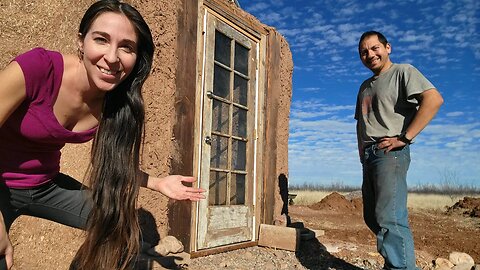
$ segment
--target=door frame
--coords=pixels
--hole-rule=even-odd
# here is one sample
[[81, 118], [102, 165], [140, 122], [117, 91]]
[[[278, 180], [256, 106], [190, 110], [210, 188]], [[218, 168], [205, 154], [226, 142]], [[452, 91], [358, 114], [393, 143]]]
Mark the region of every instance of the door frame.
[[[198, 24], [197, 47], [197, 70], [196, 101], [195, 116], [194, 142], [195, 147], [194, 152], [194, 175], [199, 179], [201, 171], [202, 162], [201, 158], [203, 139], [203, 124], [204, 104], [205, 68], [206, 61], [205, 56], [206, 35], [207, 17], [208, 15], [212, 16], [233, 28], [249, 38], [255, 41], [258, 45], [256, 49], [257, 56], [256, 79], [255, 89], [256, 95], [255, 116], [254, 143], [253, 180], [253, 205], [252, 238], [248, 243], [232, 244], [232, 250], [235, 246], [248, 244], [255, 245], [258, 237], [258, 229], [264, 214], [263, 205], [263, 196], [264, 166], [260, 166], [264, 155], [263, 147], [265, 139], [265, 78], [266, 70], [265, 63], [267, 38], [265, 33], [260, 33], [252, 28], [246, 27], [246, 24], [234, 16], [223, 11], [214, 4], [209, 1], [204, 1], [204, 5], [200, 8]], [[197, 240], [198, 238], [198, 229], [200, 203], [197, 202], [192, 209], [192, 213], [190, 241], [190, 247], [192, 252], [199, 252]], [[229, 247], [222, 246], [218, 248], [224, 249]]]

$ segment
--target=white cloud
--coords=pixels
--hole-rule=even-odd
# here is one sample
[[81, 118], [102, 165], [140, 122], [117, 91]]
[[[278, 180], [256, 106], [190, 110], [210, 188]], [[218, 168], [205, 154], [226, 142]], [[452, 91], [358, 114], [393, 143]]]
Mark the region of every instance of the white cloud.
[[[303, 32], [301, 29], [278, 29], [279, 33], [280, 31], [284, 36], [289, 37], [294, 37], [299, 34]], [[296, 43], [292, 44], [293, 46], [297, 44], [294, 44]]]
[[270, 6], [266, 3], [262, 1], [259, 1], [254, 4], [248, 6], [248, 11], [252, 13], [256, 13], [262, 11], [264, 11], [270, 9]]
[[454, 112], [448, 112], [446, 115], [446, 116], [451, 117], [456, 117], [464, 115], [464, 112], [456, 111]]
[[307, 87], [303, 88], [298, 89], [305, 92], [317, 92], [321, 91], [321, 88], [317, 87]]
[[383, 8], [389, 5], [388, 4], [388, 3], [384, 1], [375, 1], [374, 3], [370, 3], [365, 6], [365, 9], [368, 10], [373, 10]]
[[334, 62], [342, 61], [343, 59], [343, 57], [339, 55], [335, 55], [331, 57], [331, 60]]
[[425, 34], [418, 34], [411, 30], [408, 30], [398, 41], [405, 42], [422, 43], [423, 46], [428, 46], [434, 39], [435, 38], [431, 35]]

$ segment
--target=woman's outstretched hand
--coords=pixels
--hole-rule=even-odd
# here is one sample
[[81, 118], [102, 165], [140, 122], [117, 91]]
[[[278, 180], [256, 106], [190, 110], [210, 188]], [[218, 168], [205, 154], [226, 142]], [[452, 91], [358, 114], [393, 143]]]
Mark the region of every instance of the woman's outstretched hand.
[[170, 175], [162, 178], [160, 178], [149, 176], [147, 186], [149, 188], [160, 192], [168, 197], [172, 199], [179, 200], [185, 200], [198, 201], [205, 198], [204, 194], [205, 190], [203, 189], [191, 187], [184, 185], [184, 183], [192, 183], [196, 181], [194, 177], [190, 177], [179, 175]]

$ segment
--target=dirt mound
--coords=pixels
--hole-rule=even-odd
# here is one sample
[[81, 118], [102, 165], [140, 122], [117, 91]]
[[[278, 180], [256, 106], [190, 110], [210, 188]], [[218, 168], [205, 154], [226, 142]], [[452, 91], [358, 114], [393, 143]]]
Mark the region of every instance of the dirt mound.
[[470, 197], [464, 197], [464, 199], [459, 201], [452, 206], [447, 208], [447, 213], [458, 212], [462, 212], [462, 213], [471, 217], [475, 217], [480, 218], [480, 198]]
[[341, 212], [342, 211], [347, 211], [352, 212], [357, 211], [362, 209], [362, 199], [357, 197], [353, 198], [349, 200], [344, 196], [336, 192], [332, 192], [332, 193], [323, 198], [322, 200], [309, 206], [309, 208], [316, 210], [333, 210]]

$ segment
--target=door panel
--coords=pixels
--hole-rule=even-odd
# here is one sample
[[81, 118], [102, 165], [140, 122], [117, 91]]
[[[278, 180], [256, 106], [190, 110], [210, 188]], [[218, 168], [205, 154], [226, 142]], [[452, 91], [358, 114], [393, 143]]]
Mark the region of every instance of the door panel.
[[206, 189], [208, 200], [201, 201], [198, 205], [197, 248], [203, 249], [253, 240], [254, 208], [254, 163], [256, 107], [255, 100], [256, 91], [257, 43], [229, 25], [212, 15], [207, 13], [206, 24], [204, 86], [202, 90], [203, 105], [203, 118], [201, 150], [200, 187]]

